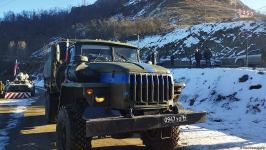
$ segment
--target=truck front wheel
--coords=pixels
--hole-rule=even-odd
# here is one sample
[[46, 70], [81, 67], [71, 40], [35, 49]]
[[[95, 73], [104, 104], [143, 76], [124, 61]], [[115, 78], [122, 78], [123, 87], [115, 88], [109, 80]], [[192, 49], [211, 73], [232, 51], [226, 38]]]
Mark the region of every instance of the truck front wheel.
[[57, 146], [57, 150], [87, 150], [91, 149], [91, 139], [86, 138], [85, 125], [85, 120], [82, 119], [81, 113], [79, 113], [80, 110], [69, 107], [61, 107], [58, 114], [58, 119], [56, 128], [57, 138], [56, 144]]
[[[173, 150], [177, 147], [179, 138], [180, 131], [179, 126], [173, 126], [175, 127], [171, 127], [163, 129], [157, 129], [146, 131], [141, 134], [141, 138], [143, 142], [143, 143], [148, 149], [157, 150], [161, 150], [162, 148], [165, 150]], [[162, 138], [162, 132], [166, 132], [165, 131], [170, 133], [170, 137], [164, 138]]]

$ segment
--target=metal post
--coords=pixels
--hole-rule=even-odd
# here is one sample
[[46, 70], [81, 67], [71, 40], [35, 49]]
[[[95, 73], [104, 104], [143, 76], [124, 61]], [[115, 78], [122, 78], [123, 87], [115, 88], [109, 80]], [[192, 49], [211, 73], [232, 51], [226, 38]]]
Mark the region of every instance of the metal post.
[[86, 6], [86, 0], [83, 0], [82, 3], [83, 6]]
[[248, 60], [248, 43], [247, 41], [246, 50], [246, 66], [247, 68], [249, 63]]
[[206, 22], [206, 18], [207, 14], [206, 7], [205, 8], [205, 24]]
[[237, 7], [237, 0], [235, 0], [235, 18], [237, 18], [236, 5]]
[[138, 48], [140, 45], [140, 35], [139, 34], [137, 35], [138, 41]]
[[[138, 45], [137, 45], [139, 48], [140, 44], [140, 35], [138, 34], [134, 34], [132, 35], [137, 36], [137, 39]], [[145, 47], [145, 46], [144, 45], [144, 47]]]
[[[190, 47], [189, 53], [190, 67], [191, 69], [192, 67], [193, 64], [192, 63], [192, 55], [193, 51]], [[189, 29], [190, 33], [190, 37], [192, 33], [191, 27], [192, 29], [192, 24]]]

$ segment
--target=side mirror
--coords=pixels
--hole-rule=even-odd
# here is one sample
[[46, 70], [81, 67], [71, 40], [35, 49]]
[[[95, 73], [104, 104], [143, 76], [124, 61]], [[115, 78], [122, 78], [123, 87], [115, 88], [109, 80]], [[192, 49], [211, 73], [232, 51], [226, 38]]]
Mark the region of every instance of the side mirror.
[[61, 61], [60, 60], [60, 48], [58, 44], [56, 45], [52, 45], [51, 47], [52, 59], [57, 62]]
[[60, 45], [58, 43], [56, 46], [56, 54], [55, 58], [56, 56], [56, 61], [59, 62], [60, 60]]
[[79, 63], [88, 62], [88, 58], [89, 57], [80, 55], [78, 56], [74, 56], [74, 61], [75, 63]]

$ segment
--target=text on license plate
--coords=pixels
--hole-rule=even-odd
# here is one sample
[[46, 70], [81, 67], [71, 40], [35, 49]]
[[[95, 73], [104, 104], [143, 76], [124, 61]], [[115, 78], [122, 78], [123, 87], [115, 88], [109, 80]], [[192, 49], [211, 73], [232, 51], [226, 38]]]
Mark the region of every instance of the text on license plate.
[[163, 122], [168, 124], [169, 123], [174, 123], [183, 122], [187, 121], [187, 117], [185, 115], [181, 115], [179, 116], [168, 116], [163, 118]]

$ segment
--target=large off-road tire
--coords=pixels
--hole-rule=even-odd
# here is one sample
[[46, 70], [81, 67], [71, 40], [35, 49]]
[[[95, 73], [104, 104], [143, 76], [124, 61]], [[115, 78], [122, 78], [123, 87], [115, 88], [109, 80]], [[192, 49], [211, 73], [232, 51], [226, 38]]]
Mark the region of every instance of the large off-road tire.
[[86, 138], [86, 133], [85, 120], [83, 120], [81, 114], [80, 109], [69, 107], [61, 107], [58, 114], [58, 119], [56, 128], [57, 138], [56, 144], [57, 148], [57, 150], [90, 150], [91, 148], [91, 138]]
[[46, 121], [48, 124], [55, 123], [56, 121], [56, 116], [58, 109], [58, 97], [54, 95], [50, 94], [47, 91], [45, 94], [45, 115]]
[[166, 129], [162, 130], [164, 131], [166, 130], [170, 131], [172, 137], [163, 139], [161, 137], [161, 129], [157, 129], [148, 131], [145, 131], [145, 132], [141, 134], [141, 138], [143, 142], [144, 146], [145, 144], [147, 148], [151, 150], [162, 150], [160, 149], [167, 150], [174, 150], [178, 145], [179, 136], [180, 132], [179, 126], [173, 126], [175, 127], [170, 127]]

